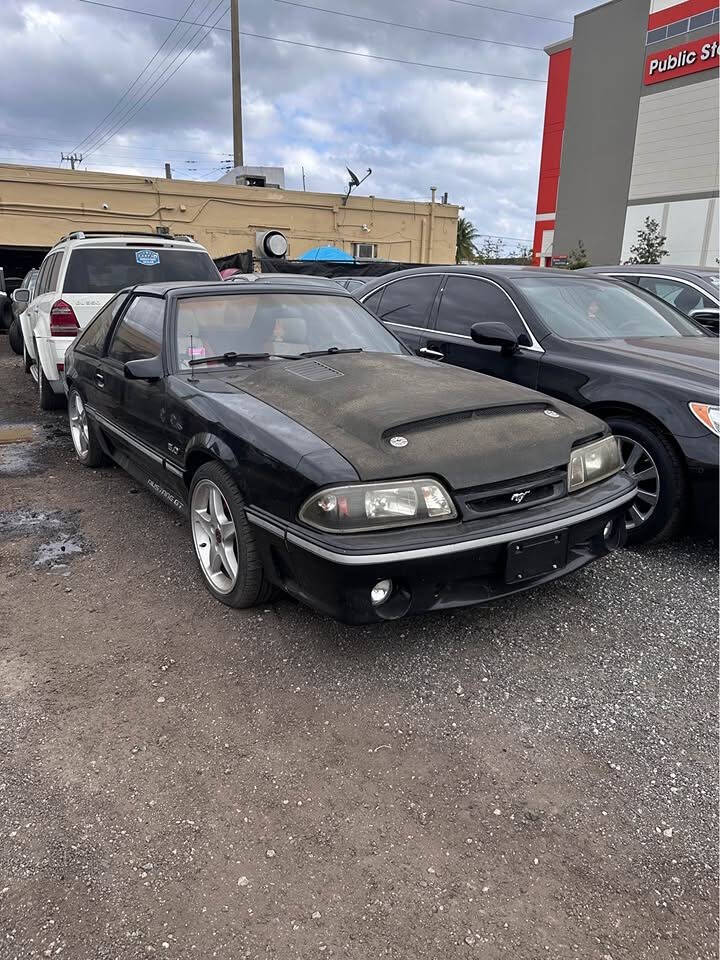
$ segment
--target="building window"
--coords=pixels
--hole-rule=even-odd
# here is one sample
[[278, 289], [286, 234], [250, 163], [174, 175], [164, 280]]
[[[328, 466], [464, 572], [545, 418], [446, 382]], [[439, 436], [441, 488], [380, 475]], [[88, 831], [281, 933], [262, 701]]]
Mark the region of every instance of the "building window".
[[647, 45], [667, 39], [667, 26], [662, 27], [649, 31], [647, 35]]
[[646, 41], [647, 45], [663, 41], [667, 39], [685, 34], [694, 30], [702, 28], [720, 20], [720, 7], [696, 15], [690, 18], [682, 19], [665, 26], [648, 31]]
[[682, 35], [688, 32], [688, 19], [683, 19], [685, 20], [678, 21], [668, 26], [668, 38], [676, 36]]
[[690, 31], [712, 24], [714, 15], [719, 11], [714, 11], [710, 10], [709, 11], [699, 14], [690, 18], [690, 23], [689, 27]]
[[353, 256], [359, 260], [369, 260], [377, 258], [377, 244], [361, 242], [353, 243]]

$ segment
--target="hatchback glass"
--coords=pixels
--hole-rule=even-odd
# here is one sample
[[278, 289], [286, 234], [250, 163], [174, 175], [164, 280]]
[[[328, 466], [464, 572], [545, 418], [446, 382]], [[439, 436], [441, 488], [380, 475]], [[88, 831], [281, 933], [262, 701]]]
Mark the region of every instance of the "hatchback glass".
[[700, 336], [704, 335], [694, 324], [686, 320], [676, 311], [659, 300], [636, 293], [613, 283], [576, 278], [538, 277], [517, 279], [515, 284], [551, 331], [561, 338], [596, 340], [618, 338]]
[[220, 277], [216, 267], [208, 254], [203, 251], [156, 247], [141, 248], [111, 247], [105, 248], [80, 248], [72, 251], [63, 286], [63, 293], [86, 293], [90, 294], [115, 293], [124, 288], [146, 283], [193, 281], [218, 281]]
[[190, 367], [190, 360], [221, 356], [226, 353], [249, 354], [255, 353], [295, 357], [305, 353], [330, 349], [396, 353], [405, 352], [397, 340], [370, 314], [358, 303], [350, 298], [326, 295], [294, 294], [286, 293], [247, 294], [181, 298], [178, 302], [176, 331], [178, 359], [182, 370]]

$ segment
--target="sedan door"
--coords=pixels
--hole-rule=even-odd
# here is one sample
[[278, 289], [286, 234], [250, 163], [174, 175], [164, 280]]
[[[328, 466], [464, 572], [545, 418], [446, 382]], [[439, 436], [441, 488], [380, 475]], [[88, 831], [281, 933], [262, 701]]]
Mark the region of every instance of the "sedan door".
[[431, 359], [443, 359], [428, 350], [427, 341], [432, 312], [444, 274], [439, 273], [426, 273], [391, 280], [385, 285], [362, 300], [365, 306], [374, 312], [390, 330], [413, 352]]
[[[536, 388], [539, 372], [539, 364], [543, 351], [536, 341], [511, 298], [500, 285], [489, 279], [467, 275], [448, 274], [441, 290], [434, 331], [428, 337], [426, 350], [449, 363], [530, 387]], [[505, 324], [519, 339], [521, 344], [515, 353], [509, 353], [501, 347], [476, 343], [471, 336], [471, 328], [475, 323], [498, 322]]]
[[103, 425], [112, 437], [113, 441], [144, 474], [162, 476], [165, 405], [165, 378], [150, 381], [130, 378], [125, 375], [125, 364], [133, 360], [148, 359], [161, 355], [165, 306], [164, 298], [138, 294], [131, 301], [114, 329], [108, 350], [96, 374], [100, 412], [105, 421]]

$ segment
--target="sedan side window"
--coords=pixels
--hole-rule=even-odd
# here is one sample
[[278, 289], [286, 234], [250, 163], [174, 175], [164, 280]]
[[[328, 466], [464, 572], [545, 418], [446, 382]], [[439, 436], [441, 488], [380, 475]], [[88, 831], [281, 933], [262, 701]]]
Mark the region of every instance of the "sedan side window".
[[78, 341], [75, 350], [97, 357], [102, 357], [107, 337], [113, 322], [127, 299], [127, 293], [121, 293], [115, 297], [95, 316]]
[[430, 312], [441, 280], [441, 275], [421, 275], [390, 283], [385, 287], [378, 315], [384, 321], [408, 326], [425, 327], [429, 325]]
[[121, 363], [139, 359], [146, 359], [157, 356], [161, 353], [165, 302], [162, 298], [147, 296], [137, 296], [131, 303], [126, 312], [115, 329], [108, 354], [109, 357]]
[[639, 281], [640, 286], [674, 306], [687, 316], [693, 310], [709, 308], [717, 308], [717, 304], [697, 290], [689, 285], [677, 280], [667, 278], [641, 277]]
[[480, 279], [460, 276], [450, 276], [447, 281], [439, 308], [437, 323], [437, 331], [470, 337], [470, 330], [474, 323], [496, 321], [505, 323], [517, 334], [526, 333], [518, 314], [508, 297], [502, 290], [493, 284]]

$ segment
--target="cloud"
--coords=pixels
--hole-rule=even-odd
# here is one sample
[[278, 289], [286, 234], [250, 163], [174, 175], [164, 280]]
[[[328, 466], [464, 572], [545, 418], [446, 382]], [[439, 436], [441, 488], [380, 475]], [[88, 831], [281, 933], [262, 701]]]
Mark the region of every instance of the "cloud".
[[[532, 235], [545, 91], [543, 84], [426, 69], [242, 36], [245, 157], [250, 164], [285, 165], [287, 186], [299, 189], [304, 166], [309, 189], [344, 192], [347, 165], [360, 172], [372, 166], [373, 174], [360, 191], [388, 197], [427, 199], [432, 184], [461, 206], [482, 233], [529, 239]], [[57, 166], [61, 154], [79, 146], [90, 168], [161, 176], [165, 160], [171, 162], [175, 176], [218, 178], [232, 153], [229, 33], [212, 31], [176, 74], [186, 41], [203, 37], [203, 30], [170, 22], [85, 4], [78, 0], [6, 0], [3, 12], [3, 82], [0, 86], [0, 160]], [[446, 37], [303, 9], [273, 0], [243, 0], [241, 29], [247, 33], [483, 72], [545, 79], [548, 60], [543, 52]], [[461, 6], [445, 0], [399, 0], [390, 7], [385, 0], [365, 0], [361, 9], [347, 0], [307, 0], [317, 6], [421, 27], [540, 48], [571, 33], [571, 26]], [[591, 4], [545, 0], [542, 13], [568, 19]], [[100, 122], [165, 41], [153, 63], [104, 126]], [[174, 18], [185, 8], [174, 0], [157, 0], [152, 10]], [[193, 0], [186, 18], [207, 18], [215, 3]], [[504, 7], [523, 13], [527, 6], [519, 0], [499, 0]], [[103, 133], [112, 130], [125, 122], [102, 146]], [[138, 112], [136, 104], [155, 93]]]

